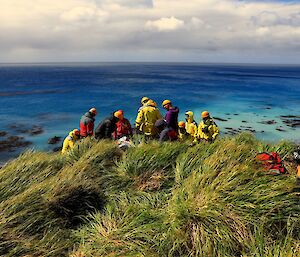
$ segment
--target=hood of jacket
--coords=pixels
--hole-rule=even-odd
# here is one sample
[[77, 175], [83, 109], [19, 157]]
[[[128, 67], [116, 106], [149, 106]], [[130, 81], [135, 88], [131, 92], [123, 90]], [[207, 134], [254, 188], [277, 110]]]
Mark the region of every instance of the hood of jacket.
[[86, 112], [84, 116], [93, 120], [94, 122], [95, 120], [95, 119], [92, 113], [88, 112], [87, 113]]
[[193, 122], [194, 120], [194, 113], [192, 111], [188, 111], [184, 114], [188, 116], [186, 120], [189, 122]]
[[70, 131], [72, 132], [69, 132], [69, 136], [73, 139], [77, 139], [79, 137], [75, 135], [74, 131]]

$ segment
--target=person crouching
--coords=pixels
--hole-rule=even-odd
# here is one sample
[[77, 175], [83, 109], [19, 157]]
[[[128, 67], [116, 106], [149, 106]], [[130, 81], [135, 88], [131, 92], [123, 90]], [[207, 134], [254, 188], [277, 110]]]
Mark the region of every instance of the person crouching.
[[124, 114], [123, 110], [119, 110], [115, 112], [114, 115], [116, 117], [119, 119], [117, 123], [116, 124], [116, 130], [114, 133], [114, 138], [119, 139], [125, 136], [128, 137], [132, 137], [132, 128], [130, 123], [128, 119], [124, 118]]
[[155, 126], [158, 131], [159, 135], [159, 140], [160, 142], [167, 141], [174, 141], [178, 139], [177, 133], [178, 132], [171, 127], [168, 127], [167, 123], [164, 119], [160, 119], [155, 122]]
[[189, 140], [191, 140], [191, 135], [187, 132], [186, 127], [186, 125], [184, 121], [179, 121], [178, 124], [178, 135], [179, 141], [183, 142]]
[[208, 111], [204, 111], [201, 115], [202, 116], [202, 120], [199, 125], [198, 130], [198, 132], [197, 137], [199, 141], [203, 140], [207, 142], [214, 142], [217, 137], [218, 137], [219, 133], [219, 128], [210, 116], [209, 112]]
[[111, 115], [111, 116], [104, 119], [100, 122], [95, 131], [95, 138], [99, 140], [102, 139], [108, 139], [113, 140], [111, 139], [116, 139], [115, 137], [116, 133], [117, 125], [116, 125], [119, 120], [119, 119], [115, 114], [116, 112]]
[[63, 143], [62, 154], [64, 154], [66, 153], [73, 148], [75, 144], [80, 138], [80, 131], [78, 129], [74, 129], [74, 131], [73, 129], [65, 139]]

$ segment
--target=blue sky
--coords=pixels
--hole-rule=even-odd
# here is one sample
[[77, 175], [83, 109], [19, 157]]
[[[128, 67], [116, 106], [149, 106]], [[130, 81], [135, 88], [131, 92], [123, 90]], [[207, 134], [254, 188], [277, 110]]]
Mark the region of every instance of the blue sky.
[[0, 62], [99, 61], [140, 61], [227, 62], [260, 63], [299, 63], [300, 57], [300, 1], [290, 1], [286, 0], [276, 1], [195, 0], [65, 0], [1, 0], [0, 19]]

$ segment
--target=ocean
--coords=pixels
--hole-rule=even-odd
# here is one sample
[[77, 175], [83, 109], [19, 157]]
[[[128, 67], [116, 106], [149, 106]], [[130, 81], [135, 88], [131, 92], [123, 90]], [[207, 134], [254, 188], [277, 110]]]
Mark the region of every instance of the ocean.
[[[64, 63], [59, 64], [0, 64], [0, 116], [1, 120], [0, 131], [5, 131], [13, 135], [22, 136], [33, 143], [29, 148], [50, 151], [54, 146], [47, 144], [48, 138], [55, 136], [65, 137], [71, 129], [79, 128], [79, 119], [90, 107], [96, 107], [99, 113], [96, 119], [96, 124], [115, 110], [122, 109], [133, 125], [139, 107], [141, 97], [147, 96], [155, 100], [159, 104], [162, 115], [165, 111], [160, 107], [161, 102], [165, 99], [169, 99], [180, 108], [180, 120], [183, 120], [185, 111], [190, 110], [194, 111], [197, 123], [200, 121], [200, 115], [203, 110], [208, 110], [215, 119], [224, 136], [243, 130], [251, 131], [260, 139], [268, 141], [289, 140], [300, 141], [300, 130], [297, 124], [293, 126], [287, 122], [286, 118], [294, 118], [294, 123], [298, 122], [300, 106], [300, 66], [200, 64], [136, 63]], [[26, 128], [35, 125], [42, 126], [44, 133], [36, 135], [20, 134], [15, 127], [22, 127]], [[0, 152], [0, 161], [19, 153], [19, 150], [12, 152]]]

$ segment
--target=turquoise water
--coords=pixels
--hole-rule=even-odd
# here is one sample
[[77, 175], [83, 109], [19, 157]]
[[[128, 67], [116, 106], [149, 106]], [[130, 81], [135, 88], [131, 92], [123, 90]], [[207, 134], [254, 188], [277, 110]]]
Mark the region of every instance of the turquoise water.
[[[300, 130], [286, 126], [278, 116], [283, 115], [299, 115], [300, 105], [300, 66], [267, 66], [231, 65], [178, 64], [104, 63], [84, 64], [54, 64], [0, 65], [0, 115], [1, 121], [0, 130], [8, 130], [8, 126], [13, 123], [17, 123], [26, 125], [33, 124], [41, 125], [45, 130], [43, 134], [27, 138], [34, 143], [33, 147], [45, 150], [52, 148], [46, 144], [48, 138], [55, 135], [65, 137], [70, 130], [79, 126], [79, 118], [91, 107], [96, 107], [99, 112], [96, 123], [117, 109], [123, 109], [127, 117], [134, 123], [141, 96], [147, 96], [152, 98], [158, 103], [167, 98], [172, 100], [181, 110], [180, 119], [184, 119], [184, 111], [193, 110], [199, 123], [201, 111], [208, 110], [213, 116], [225, 119], [228, 121], [216, 121], [223, 133], [230, 127], [237, 129], [243, 126], [251, 127], [256, 131], [256, 135], [263, 140], [274, 141], [282, 139], [300, 140]], [[276, 120], [276, 124], [266, 126], [259, 121]], [[281, 125], [285, 132], [276, 131]]]

